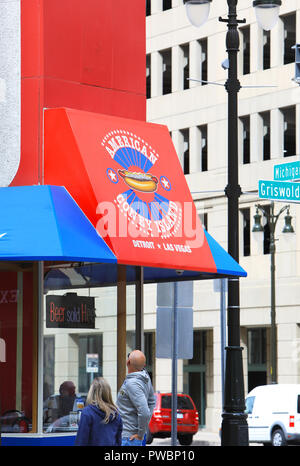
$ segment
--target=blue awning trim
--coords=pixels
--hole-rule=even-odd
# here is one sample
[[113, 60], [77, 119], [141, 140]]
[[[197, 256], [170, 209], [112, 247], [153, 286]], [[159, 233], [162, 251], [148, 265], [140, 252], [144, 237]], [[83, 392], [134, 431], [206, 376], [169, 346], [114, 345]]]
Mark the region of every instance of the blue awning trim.
[[109, 263], [117, 263], [116, 257], [98, 233], [66, 189], [60, 186], [24, 186], [20, 187], [0, 188], [0, 204], [1, 208], [0, 225], [0, 261], [58, 261], [102, 262]]

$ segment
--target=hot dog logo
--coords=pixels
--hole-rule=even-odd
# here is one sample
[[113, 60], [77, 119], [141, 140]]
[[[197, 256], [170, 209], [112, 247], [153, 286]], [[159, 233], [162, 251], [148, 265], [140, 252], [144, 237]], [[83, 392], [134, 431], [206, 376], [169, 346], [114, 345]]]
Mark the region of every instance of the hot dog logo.
[[182, 212], [180, 207], [168, 197], [172, 191], [172, 185], [168, 177], [163, 174], [157, 177], [152, 172], [160, 157], [158, 153], [152, 146], [137, 135], [128, 131], [118, 129], [107, 133], [100, 143], [113, 162], [106, 170], [107, 178], [112, 184], [121, 188], [125, 185], [128, 189], [116, 195], [115, 202], [121, 212], [127, 216], [128, 222], [135, 225], [144, 236], [160, 236], [164, 238], [175, 236], [181, 226], [182, 218]]
[[118, 170], [118, 172], [124, 181], [127, 185], [135, 190], [142, 192], [148, 192], [150, 193], [156, 191], [158, 182], [158, 179], [154, 176], [150, 174], [131, 172], [127, 170]]

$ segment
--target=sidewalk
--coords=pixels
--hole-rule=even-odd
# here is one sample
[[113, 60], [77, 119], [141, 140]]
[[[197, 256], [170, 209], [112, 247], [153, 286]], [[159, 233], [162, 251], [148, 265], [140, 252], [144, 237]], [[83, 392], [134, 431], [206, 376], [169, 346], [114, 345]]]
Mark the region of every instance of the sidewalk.
[[[193, 442], [191, 446], [220, 446], [221, 444], [221, 440], [218, 433], [213, 433], [208, 431], [204, 429], [199, 429], [197, 433], [195, 434], [193, 438]], [[163, 439], [157, 438], [154, 439], [152, 444], [148, 446], [170, 446], [171, 444], [171, 437]]]
[[193, 442], [195, 445], [204, 446], [220, 446], [221, 444], [221, 440], [219, 434], [220, 433], [213, 433], [208, 431], [204, 429], [199, 429], [197, 433], [194, 435]]

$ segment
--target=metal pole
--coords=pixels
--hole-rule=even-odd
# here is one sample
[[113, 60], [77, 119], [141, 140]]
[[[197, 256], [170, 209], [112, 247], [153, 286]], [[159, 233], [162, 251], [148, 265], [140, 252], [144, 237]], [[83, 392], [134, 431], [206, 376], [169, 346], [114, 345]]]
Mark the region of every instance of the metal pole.
[[224, 397], [225, 377], [225, 357], [226, 335], [226, 306], [225, 301], [226, 293], [225, 289], [226, 285], [226, 279], [221, 279], [220, 282], [220, 306], [221, 310], [220, 315], [221, 342], [221, 367], [222, 389], [222, 405], [224, 405]]
[[275, 240], [275, 233], [276, 217], [274, 214], [274, 201], [271, 202], [270, 211], [269, 223], [270, 227], [270, 241], [271, 271], [271, 379], [272, 383], [277, 383], [277, 346], [276, 323], [276, 313], [275, 290], [275, 255], [276, 251]]
[[178, 286], [177, 282], [174, 282], [174, 295], [173, 316], [172, 320], [173, 326], [173, 336], [172, 361], [172, 396], [171, 411], [172, 415], [171, 422], [171, 445], [176, 447], [177, 443], [177, 370], [178, 348], [178, 325], [177, 320], [178, 308], [177, 304], [178, 298], [177, 299], [178, 291]]
[[[228, 278], [228, 345], [226, 352], [225, 392], [224, 399], [222, 427], [222, 446], [245, 446], [249, 445], [248, 434], [247, 417], [245, 413], [244, 384], [242, 356], [242, 349], [240, 345], [240, 311], [239, 278]], [[240, 88], [240, 83], [237, 77], [237, 57], [239, 49], [239, 34], [237, 28], [239, 22], [246, 22], [237, 20], [237, 0], [227, 0], [228, 6], [228, 19], [219, 19], [227, 23], [228, 29], [226, 37], [226, 43], [229, 63], [228, 78], [226, 85], [228, 96], [228, 183], [225, 190], [228, 201], [228, 252], [238, 263], [239, 259], [239, 226], [238, 222], [239, 208], [239, 198], [241, 194], [241, 189], [238, 183], [238, 95]]]

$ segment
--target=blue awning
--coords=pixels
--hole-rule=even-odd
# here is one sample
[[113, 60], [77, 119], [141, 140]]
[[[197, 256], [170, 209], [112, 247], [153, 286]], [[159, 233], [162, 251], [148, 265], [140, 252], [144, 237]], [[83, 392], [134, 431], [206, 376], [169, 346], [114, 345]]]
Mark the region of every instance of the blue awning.
[[60, 186], [38, 186], [28, 186], [0, 188], [0, 204], [1, 208], [0, 225], [0, 261], [70, 261], [116, 263], [118, 260], [65, 188]]

